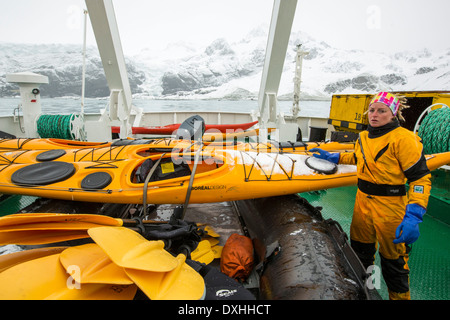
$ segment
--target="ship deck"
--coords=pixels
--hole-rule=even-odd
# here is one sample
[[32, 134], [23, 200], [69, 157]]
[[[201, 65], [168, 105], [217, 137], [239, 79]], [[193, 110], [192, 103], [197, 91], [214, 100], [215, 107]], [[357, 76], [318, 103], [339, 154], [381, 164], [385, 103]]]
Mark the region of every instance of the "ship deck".
[[[433, 216], [427, 213], [424, 217], [424, 221], [420, 226], [420, 237], [418, 241], [413, 244], [408, 263], [410, 270], [410, 278], [411, 300], [448, 300], [450, 296], [449, 292], [450, 284], [450, 226], [446, 220], [437, 214]], [[330, 218], [339, 222], [346, 233], [349, 235], [354, 203], [357, 187], [351, 186], [310, 193], [299, 194], [306, 199], [314, 206], [322, 206], [322, 214], [325, 219]], [[448, 204], [440, 204], [441, 200], [431, 196], [429, 206], [436, 206], [437, 213], [444, 214], [448, 217]], [[381, 286], [378, 292], [383, 299], [388, 299], [388, 294], [386, 285], [383, 279], [381, 279]], [[375, 263], [380, 267], [380, 259], [377, 252]], [[445, 205], [447, 209], [443, 211]]]

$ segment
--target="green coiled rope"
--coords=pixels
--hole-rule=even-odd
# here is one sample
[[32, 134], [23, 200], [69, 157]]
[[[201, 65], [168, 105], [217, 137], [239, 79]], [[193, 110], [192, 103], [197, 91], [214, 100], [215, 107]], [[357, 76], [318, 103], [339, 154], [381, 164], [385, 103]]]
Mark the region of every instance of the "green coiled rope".
[[418, 134], [421, 138], [423, 142], [424, 152], [426, 154], [440, 153], [450, 151], [450, 108], [444, 107], [442, 108], [436, 109], [429, 112], [420, 125], [418, 132]]
[[38, 133], [41, 138], [55, 138], [73, 140], [76, 138], [72, 132], [73, 127], [72, 122], [76, 116], [74, 113], [69, 115], [41, 115], [37, 122], [37, 129]]

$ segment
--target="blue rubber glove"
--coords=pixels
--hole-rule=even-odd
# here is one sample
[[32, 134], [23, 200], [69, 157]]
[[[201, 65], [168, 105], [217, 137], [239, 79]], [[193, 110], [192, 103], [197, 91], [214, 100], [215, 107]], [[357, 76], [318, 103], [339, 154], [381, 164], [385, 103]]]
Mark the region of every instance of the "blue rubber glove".
[[427, 210], [421, 206], [417, 204], [413, 203], [406, 206], [406, 210], [405, 215], [401, 224], [397, 227], [395, 235], [397, 237], [393, 241], [394, 244], [402, 243], [409, 244], [413, 243], [418, 239], [420, 234], [419, 229], [419, 225], [423, 220], [423, 216]]
[[327, 160], [336, 164], [338, 164], [340, 156], [339, 153], [331, 153], [326, 151], [319, 148], [313, 148], [308, 151], [315, 152], [319, 152], [319, 154], [313, 154], [314, 157], [321, 159]]

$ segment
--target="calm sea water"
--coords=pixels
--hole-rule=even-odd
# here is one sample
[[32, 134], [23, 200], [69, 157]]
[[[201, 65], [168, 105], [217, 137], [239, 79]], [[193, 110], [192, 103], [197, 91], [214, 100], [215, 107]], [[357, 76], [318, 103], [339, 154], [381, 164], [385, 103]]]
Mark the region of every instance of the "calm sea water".
[[[250, 112], [253, 110], [258, 110], [258, 102], [254, 100], [231, 101], [227, 100], [156, 100], [134, 99], [133, 104], [137, 107], [143, 108], [144, 111], [195, 111]], [[41, 98], [42, 114], [61, 114], [78, 113], [81, 109], [81, 100], [76, 98]], [[330, 105], [330, 101], [301, 101], [300, 106], [301, 110], [300, 115], [309, 117], [312, 116], [325, 118], [329, 116]], [[20, 103], [20, 98], [0, 98], [0, 116], [12, 115], [14, 110]], [[85, 99], [85, 113], [99, 113], [101, 109], [106, 108], [108, 101], [107, 99]], [[286, 115], [291, 114], [292, 101], [278, 101], [279, 110]]]

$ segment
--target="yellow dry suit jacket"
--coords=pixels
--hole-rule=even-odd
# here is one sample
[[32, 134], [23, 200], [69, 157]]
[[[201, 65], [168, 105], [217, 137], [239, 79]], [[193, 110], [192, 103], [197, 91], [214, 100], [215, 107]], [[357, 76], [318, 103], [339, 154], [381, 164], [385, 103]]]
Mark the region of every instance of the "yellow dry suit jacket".
[[[341, 154], [339, 163], [344, 164], [357, 164], [358, 188], [365, 193], [375, 195], [383, 196], [408, 195], [407, 204], [415, 203], [427, 209], [427, 205], [431, 187], [430, 174], [423, 152], [423, 147], [420, 138], [410, 131], [398, 125], [398, 120], [386, 126], [389, 128], [374, 133], [367, 131], [361, 132], [357, 143], [356, 143], [354, 152]], [[404, 186], [407, 181], [409, 185], [408, 192]]]

